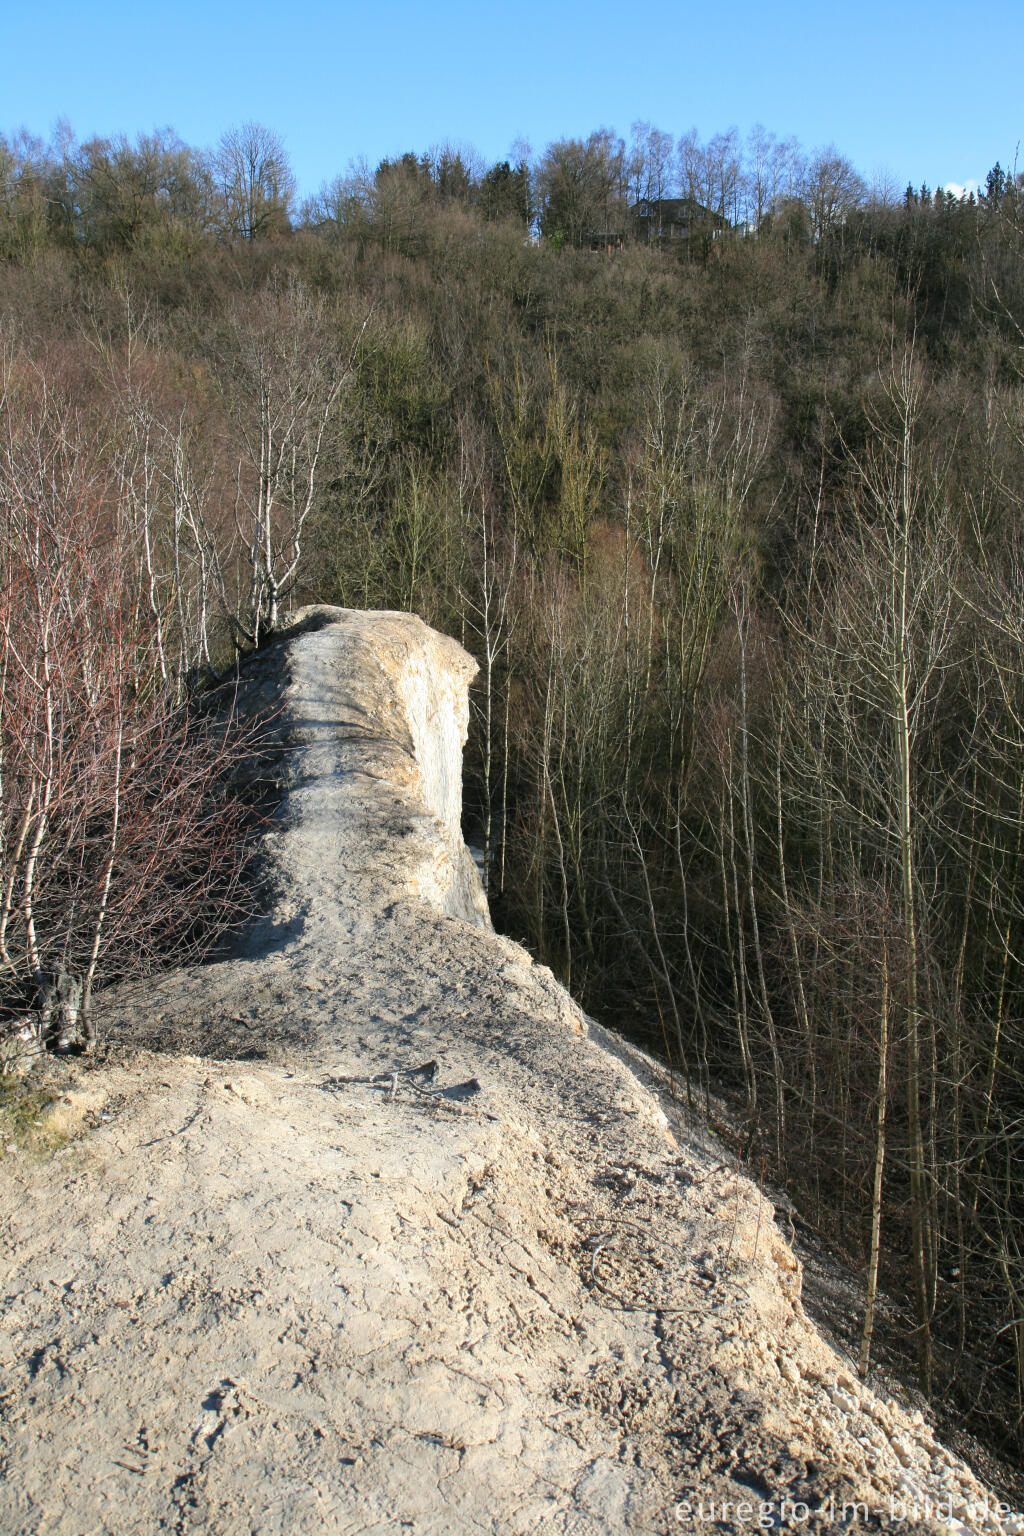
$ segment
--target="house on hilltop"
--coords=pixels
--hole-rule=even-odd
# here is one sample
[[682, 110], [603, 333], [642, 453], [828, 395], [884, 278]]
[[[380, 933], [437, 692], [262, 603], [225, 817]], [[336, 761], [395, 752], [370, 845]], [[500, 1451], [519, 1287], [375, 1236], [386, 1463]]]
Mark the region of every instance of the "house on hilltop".
[[730, 227], [728, 220], [704, 206], [691, 197], [678, 198], [642, 199], [631, 207], [630, 216], [634, 239], [651, 243], [686, 240], [698, 235], [716, 237]]

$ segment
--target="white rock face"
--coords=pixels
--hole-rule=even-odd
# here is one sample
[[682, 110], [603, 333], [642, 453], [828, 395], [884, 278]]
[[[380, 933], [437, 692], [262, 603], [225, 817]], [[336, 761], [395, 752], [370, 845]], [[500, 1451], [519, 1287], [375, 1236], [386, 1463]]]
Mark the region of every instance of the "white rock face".
[[134, 1536], [201, 1531], [207, 1536], [378, 1536], [407, 1529], [419, 1536], [598, 1536], [740, 1529], [852, 1530], [843, 1508], [906, 1512], [898, 1522], [916, 1530], [1014, 1530], [963, 1464], [939, 1449], [927, 1427], [857, 1384], [802, 1311], [799, 1266], [760, 1193], [681, 1110], [683, 1087], [639, 1052], [587, 1021], [549, 972], [491, 929], [478, 876], [460, 838], [459, 785], [471, 660], [412, 616], [319, 609], [247, 667], [250, 703], [277, 703], [283, 799], [271, 838], [274, 902], [233, 961], [156, 980], [134, 997], [111, 998], [101, 1027], [124, 1052], [83, 1074], [107, 1117], [45, 1165], [7, 1158], [0, 1184], [4, 1327], [0, 1334], [0, 1527], [7, 1536]]
[[453, 846], [461, 844], [462, 776], [462, 752], [468, 735], [468, 686], [477, 669], [471, 658], [451, 641], [442, 647], [442, 637], [432, 636], [430, 644], [409, 656], [396, 678], [396, 689], [411, 729], [415, 754], [420, 773], [420, 791], [426, 807], [440, 820], [446, 842]]
[[[279, 887], [278, 907], [270, 918], [320, 928], [346, 921], [351, 905], [378, 910], [413, 893], [440, 913], [490, 928], [487, 905], [476, 868], [461, 836], [462, 752], [468, 730], [468, 688], [477, 666], [462, 648], [410, 615], [313, 607], [299, 612], [287, 648], [285, 689], [279, 731], [287, 743], [286, 781], [290, 787], [279, 820], [281, 828], [274, 854]], [[283, 662], [276, 647], [273, 661], [258, 657], [249, 667], [259, 677]], [[261, 927], [253, 940], [257, 951], [267, 935]]]

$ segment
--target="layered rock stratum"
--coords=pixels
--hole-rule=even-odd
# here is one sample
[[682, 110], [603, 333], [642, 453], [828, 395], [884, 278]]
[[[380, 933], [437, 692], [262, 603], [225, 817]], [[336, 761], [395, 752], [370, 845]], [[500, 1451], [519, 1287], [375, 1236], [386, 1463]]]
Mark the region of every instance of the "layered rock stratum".
[[89, 1128], [46, 1163], [5, 1159], [0, 1214], [4, 1262], [0, 1527], [8, 1536], [207, 1531], [212, 1536], [354, 1536], [358, 1533], [550, 1533], [554, 1536], [758, 1529], [1022, 1530], [922, 1420], [864, 1386], [803, 1312], [800, 1266], [764, 1195], [683, 1108], [661, 1068], [584, 1017], [548, 971], [491, 928], [482, 888], [460, 832], [461, 760], [473, 663], [457, 645], [408, 615], [315, 609], [245, 668], [245, 707], [275, 705], [281, 799], [267, 847], [272, 883], [266, 911], [229, 961], [163, 977], [134, 999], [110, 999], [100, 1027], [120, 1048], [82, 1078]]

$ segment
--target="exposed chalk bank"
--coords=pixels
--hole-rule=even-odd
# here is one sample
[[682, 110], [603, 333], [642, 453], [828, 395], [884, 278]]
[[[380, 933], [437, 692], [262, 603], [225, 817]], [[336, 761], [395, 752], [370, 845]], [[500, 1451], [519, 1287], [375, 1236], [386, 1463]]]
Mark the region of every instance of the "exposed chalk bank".
[[[343, 922], [351, 905], [380, 911], [394, 902], [416, 897], [438, 913], [490, 928], [486, 899], [461, 831], [462, 753], [468, 731], [468, 688], [477, 666], [459, 645], [411, 616], [313, 607], [299, 613], [290, 639], [249, 664], [255, 682], [284, 680], [285, 690], [277, 732], [286, 751], [282, 764], [285, 795], [274, 854], [279, 900], [267, 921], [317, 928]], [[257, 954], [267, 939], [266, 925], [257, 925], [248, 947]]]
[[87, 1075], [107, 1096], [107, 1118], [45, 1166], [8, 1158], [0, 1178], [5, 1328], [0, 1338], [0, 1527], [6, 1533], [261, 1533], [539, 1533], [569, 1536], [759, 1528], [1015, 1530], [964, 1465], [937, 1444], [927, 1426], [862, 1386], [803, 1314], [799, 1266], [762, 1197], [678, 1111], [656, 1065], [588, 1021], [546, 970], [491, 929], [479, 880], [459, 833], [461, 758], [473, 664], [457, 646], [410, 616], [316, 609], [246, 668], [249, 704], [277, 702], [281, 806], [268, 846], [274, 897], [233, 961], [160, 979], [142, 998], [109, 1001], [105, 1025], [126, 1053]]

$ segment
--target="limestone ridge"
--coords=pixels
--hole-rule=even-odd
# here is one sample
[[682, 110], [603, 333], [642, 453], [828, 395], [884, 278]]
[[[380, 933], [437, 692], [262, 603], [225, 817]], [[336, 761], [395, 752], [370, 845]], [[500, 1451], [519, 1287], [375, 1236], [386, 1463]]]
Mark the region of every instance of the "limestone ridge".
[[[379, 1020], [432, 1007], [460, 1034], [466, 1023], [458, 1004], [483, 986], [499, 989], [501, 1014], [512, 1012], [521, 1034], [528, 1020], [586, 1034], [585, 1016], [548, 969], [492, 928], [481, 879], [461, 833], [462, 751], [468, 731], [468, 689], [477, 667], [463, 648], [413, 615], [314, 605], [299, 611], [287, 632], [242, 665], [236, 708], [270, 719], [265, 752], [253, 772], [272, 787], [277, 804], [264, 843], [267, 896], [263, 914], [238, 937], [231, 959], [147, 982], [145, 1011], [127, 1010], [116, 997], [101, 1028], [110, 1036], [159, 1049], [172, 1046], [228, 1057], [262, 1051], [322, 1051], [347, 1035], [361, 1014]], [[331, 1006], [313, 1012], [293, 1006], [304, 982], [320, 977], [326, 986], [344, 972], [349, 984], [331, 995]], [[236, 1000], [271, 995], [276, 1001], [240, 1028]], [[664, 1124], [662, 1112], [649, 1103], [645, 1111]], [[506, 1078], [519, 1069], [506, 1059]]]
[[6, 1536], [354, 1535], [655, 1536], [720, 1529], [1024, 1531], [922, 1421], [863, 1386], [803, 1313], [800, 1268], [761, 1191], [682, 1109], [667, 1072], [584, 1017], [547, 969], [491, 929], [479, 880], [459, 832], [460, 765], [473, 663], [457, 645], [408, 615], [315, 608], [243, 668], [242, 707], [276, 706], [278, 812], [266, 846], [275, 894], [234, 958], [151, 981], [143, 994], [109, 997], [100, 1027], [114, 1047], [87, 1083], [108, 1105], [87, 1133], [46, 1164], [17, 1163], [1, 1185], [0, 1526]]
[[273, 909], [252, 934], [247, 949], [257, 955], [267, 940], [267, 926], [288, 929], [295, 940], [321, 925], [334, 926], [355, 903], [365, 915], [414, 896], [437, 912], [490, 929], [490, 920], [482, 885], [461, 833], [462, 753], [468, 731], [468, 687], [478, 668], [457, 642], [435, 632], [415, 616], [315, 606], [299, 611], [287, 636], [259, 658], [249, 672], [261, 677], [283, 666], [287, 679], [276, 733], [283, 747], [285, 794], [269, 844], [276, 896]]

